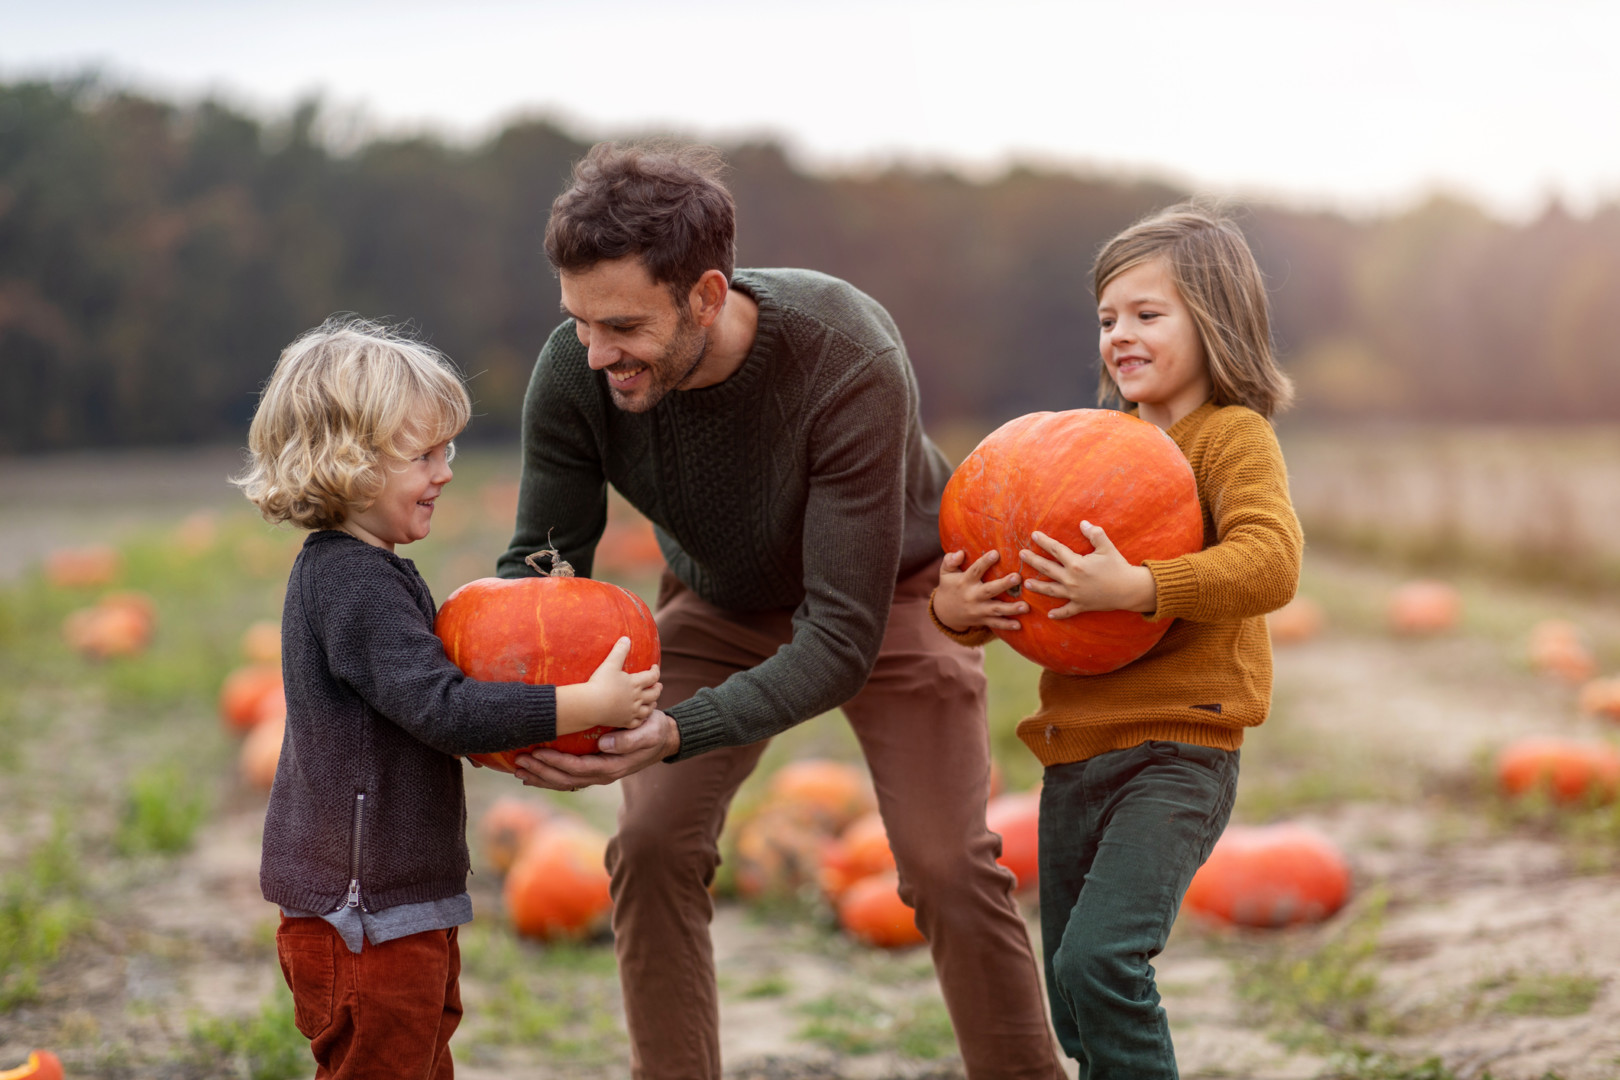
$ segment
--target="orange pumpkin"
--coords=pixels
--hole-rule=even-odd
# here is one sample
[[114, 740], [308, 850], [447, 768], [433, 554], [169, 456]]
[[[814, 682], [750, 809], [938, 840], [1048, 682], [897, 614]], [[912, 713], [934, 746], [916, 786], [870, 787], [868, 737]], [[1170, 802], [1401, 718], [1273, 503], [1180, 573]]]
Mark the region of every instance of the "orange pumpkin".
[[118, 551], [109, 545], [92, 545], [54, 551], [47, 556], [44, 569], [47, 581], [54, 586], [68, 588], [89, 588], [112, 584], [122, 574], [123, 560]]
[[510, 866], [503, 888], [504, 903], [512, 925], [519, 934], [547, 939], [584, 937], [604, 927], [611, 908], [608, 874], [604, 864], [607, 838], [581, 822], [559, 822], [539, 832]]
[[825, 820], [832, 829], [841, 829], [855, 819], [875, 808], [875, 799], [866, 770], [851, 764], [823, 759], [807, 759], [783, 765], [771, 778], [768, 797], [774, 802], [794, 804]]
[[1000, 796], [989, 801], [986, 814], [988, 829], [1002, 837], [1002, 850], [997, 862], [1013, 873], [1021, 890], [1031, 889], [1038, 884], [1039, 866], [1039, 790]]
[[269, 717], [254, 727], [248, 734], [239, 751], [239, 770], [244, 782], [256, 789], [267, 791], [271, 789], [276, 773], [285, 733], [285, 717]]
[[1296, 596], [1293, 601], [1268, 615], [1267, 620], [1271, 639], [1274, 644], [1291, 644], [1309, 641], [1318, 635], [1325, 624], [1325, 615], [1320, 605], [1307, 596]]
[[[510, 580], [483, 578], [462, 586], [448, 597], [438, 613], [435, 629], [450, 660], [470, 676], [481, 680], [563, 685], [586, 682], [620, 637], [628, 636], [632, 643], [625, 667], [630, 672], [642, 671], [660, 662], [659, 636], [651, 612], [639, 597], [610, 583], [573, 576], [571, 566], [555, 559], [548, 575], [530, 555], [528, 564], [543, 576]], [[495, 753], [469, 755], [476, 763], [511, 773], [518, 755], [542, 746], [576, 754], [595, 753], [597, 739], [612, 728], [598, 726], [531, 747]]]
[[[1046, 554], [1031, 538], [1037, 529], [1083, 555], [1094, 550], [1078, 529], [1083, 518], [1104, 529], [1121, 554], [1135, 566], [1149, 559], [1169, 559], [1200, 549], [1205, 535], [1191, 466], [1171, 439], [1155, 425], [1109, 409], [1030, 414], [1007, 423], [986, 437], [953, 474], [943, 494], [940, 512], [941, 541], [946, 552], [962, 550], [970, 564], [987, 550], [998, 550], [1001, 560], [985, 575], [992, 578], [1014, 572], [1037, 577], [1018, 557], [1021, 549]], [[1070, 675], [1092, 675], [1116, 670], [1147, 652], [1169, 628], [1171, 619], [1150, 621], [1134, 611], [1087, 612], [1059, 621], [1045, 616], [1064, 602], [1021, 587], [1016, 596], [1031, 605], [1018, 630], [995, 632], [1017, 651], [1045, 668]]]
[[151, 599], [142, 593], [124, 592], [107, 595], [93, 607], [71, 613], [63, 622], [63, 637], [71, 647], [88, 656], [99, 659], [135, 655], [143, 651], [150, 642], [155, 623], [155, 612]]
[[838, 913], [841, 926], [858, 940], [873, 946], [892, 949], [922, 944], [926, 939], [916, 925], [914, 910], [899, 897], [897, 873], [889, 872], [861, 879], [848, 889], [838, 903]]
[[738, 894], [749, 899], [768, 897], [784, 898], [798, 896], [800, 891], [817, 880], [823, 851], [833, 841], [824, 819], [805, 807], [786, 803], [767, 802], [741, 822], [736, 832], [731, 856]]
[[1588, 714], [1604, 716], [1611, 720], [1620, 722], [1620, 678], [1591, 679], [1581, 690], [1579, 701], [1581, 711]]
[[259, 620], [249, 625], [244, 632], [241, 641], [241, 653], [248, 662], [267, 664], [280, 664], [282, 650], [281, 627], [279, 621]]
[[1499, 786], [1506, 796], [1516, 797], [1545, 786], [1556, 801], [1570, 803], [1591, 799], [1602, 802], [1612, 801], [1620, 784], [1620, 753], [1607, 744], [1552, 737], [1529, 737], [1511, 743], [1499, 752], [1496, 763]]
[[485, 858], [499, 873], [507, 873], [524, 846], [538, 833], [549, 817], [547, 811], [535, 802], [511, 796], [504, 796], [497, 799], [480, 818], [479, 831]]
[[823, 848], [818, 875], [818, 881], [824, 893], [835, 901], [856, 883], [869, 877], [895, 870], [896, 864], [880, 813], [871, 812], [851, 823], [835, 841]]
[[1461, 598], [1457, 590], [1448, 583], [1431, 580], [1418, 580], [1401, 585], [1391, 596], [1388, 609], [1388, 617], [1391, 628], [1398, 634], [1421, 635], [1442, 633], [1456, 628], [1461, 616]]
[[1532, 667], [1539, 672], [1557, 677], [1572, 683], [1581, 683], [1592, 678], [1597, 672], [1596, 661], [1585, 643], [1578, 627], [1564, 620], [1544, 620], [1533, 627], [1530, 634], [1528, 654]]
[[64, 1080], [64, 1071], [59, 1059], [52, 1051], [36, 1050], [30, 1053], [26, 1062], [22, 1065], [9, 1069], [0, 1070], [0, 1080]]
[[273, 703], [277, 698], [281, 698], [280, 713], [285, 714], [282, 674], [280, 665], [264, 664], [254, 664], [240, 667], [228, 674], [222, 686], [219, 699], [219, 711], [227, 729], [237, 734], [243, 734], [251, 730], [267, 715], [273, 715], [277, 708]]
[[1320, 921], [1334, 914], [1349, 898], [1351, 871], [1334, 843], [1309, 828], [1287, 823], [1267, 826], [1228, 826], [1209, 858], [1196, 873], [1185, 896], [1183, 907], [1219, 922], [1254, 927], [1276, 927]]

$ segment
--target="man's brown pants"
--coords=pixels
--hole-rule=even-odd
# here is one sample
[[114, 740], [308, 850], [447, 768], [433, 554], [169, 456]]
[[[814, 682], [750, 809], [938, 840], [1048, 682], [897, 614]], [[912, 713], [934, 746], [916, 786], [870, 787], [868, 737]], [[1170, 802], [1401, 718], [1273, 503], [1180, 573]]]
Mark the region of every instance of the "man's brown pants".
[[[900, 876], [901, 890], [928, 942], [969, 1078], [1062, 1078], [1045, 1014], [1040, 979], [1024, 925], [1012, 897], [1013, 877], [995, 863], [1001, 843], [985, 826], [990, 764], [985, 719], [985, 684], [980, 653], [952, 643], [934, 628], [927, 610], [937, 564], [899, 584], [876, 667], [863, 690], [843, 707], [868, 762]], [[721, 1074], [718, 997], [709, 928], [714, 908], [707, 888], [720, 861], [718, 840], [730, 801], [767, 746], [765, 742], [716, 750], [678, 763], [655, 765], [625, 779], [618, 833], [609, 844], [617, 956], [633, 1052], [633, 1075], [640, 1080], [718, 1080]], [[792, 637], [791, 611], [729, 614], [701, 600], [666, 572], [658, 604], [664, 708], [766, 660]]]

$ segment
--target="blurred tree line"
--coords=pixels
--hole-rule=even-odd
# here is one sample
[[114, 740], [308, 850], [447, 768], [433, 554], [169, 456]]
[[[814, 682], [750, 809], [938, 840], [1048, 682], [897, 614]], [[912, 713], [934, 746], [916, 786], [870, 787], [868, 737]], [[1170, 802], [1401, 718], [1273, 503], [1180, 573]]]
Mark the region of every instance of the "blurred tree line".
[[[185, 108], [86, 82], [0, 84], [0, 452], [242, 439], [260, 387], [283, 344], [336, 310], [408, 321], [468, 371], [478, 410], [471, 437], [512, 436], [530, 364], [559, 317], [557, 287], [540, 247], [547, 209], [587, 144], [546, 121], [519, 121], [469, 149], [428, 138], [377, 138], [343, 154], [327, 147], [315, 103], [270, 124], [217, 102]], [[1462, 203], [1438, 199], [1399, 216], [1364, 221], [1257, 204], [1240, 215], [1273, 289], [1277, 341], [1303, 392], [1295, 419], [1617, 420], [1620, 411], [1620, 205], [1579, 220], [1554, 207], [1533, 223], [1508, 225]], [[773, 144], [728, 149], [739, 213], [739, 265], [807, 265], [846, 278], [884, 302], [901, 325], [921, 381], [928, 420], [986, 425], [1026, 411], [1091, 405], [1096, 347], [1089, 267], [1098, 246], [1121, 226], [1185, 194], [1164, 185], [1015, 169], [988, 183], [914, 169], [827, 178], [798, 171]]]

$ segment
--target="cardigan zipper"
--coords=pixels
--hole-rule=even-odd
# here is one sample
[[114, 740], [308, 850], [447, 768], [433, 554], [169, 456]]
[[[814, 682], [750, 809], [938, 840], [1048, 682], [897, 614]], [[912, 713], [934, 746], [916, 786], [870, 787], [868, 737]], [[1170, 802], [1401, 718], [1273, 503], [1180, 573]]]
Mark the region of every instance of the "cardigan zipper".
[[365, 792], [356, 792], [356, 798], [353, 817], [353, 826], [351, 852], [351, 877], [345, 906], [356, 909], [361, 904], [359, 879], [361, 850], [361, 830], [365, 798]]

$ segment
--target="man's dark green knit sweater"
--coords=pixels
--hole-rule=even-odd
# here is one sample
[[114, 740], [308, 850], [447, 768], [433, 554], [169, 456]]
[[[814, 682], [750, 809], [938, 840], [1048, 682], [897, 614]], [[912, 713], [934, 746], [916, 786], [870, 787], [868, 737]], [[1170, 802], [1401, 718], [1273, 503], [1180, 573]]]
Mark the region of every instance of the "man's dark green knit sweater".
[[731, 285], [759, 306], [756, 340], [740, 369], [718, 385], [669, 393], [648, 413], [627, 413], [613, 406], [603, 373], [591, 371], [571, 320], [552, 333], [537, 361], [524, 405], [522, 485], [514, 537], [497, 570], [505, 578], [529, 574], [522, 557], [550, 545], [586, 576], [606, 521], [606, 482], [652, 521], [671, 571], [698, 596], [721, 609], [743, 613], [794, 608], [792, 641], [768, 660], [668, 710], [682, 735], [678, 758], [763, 739], [849, 700], [863, 686], [879, 651], [896, 582], [940, 556], [936, 513], [950, 466], [921, 430], [916, 381], [897, 328], [881, 305], [841, 280], [807, 270], [738, 270]]

